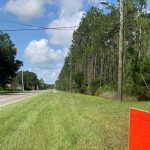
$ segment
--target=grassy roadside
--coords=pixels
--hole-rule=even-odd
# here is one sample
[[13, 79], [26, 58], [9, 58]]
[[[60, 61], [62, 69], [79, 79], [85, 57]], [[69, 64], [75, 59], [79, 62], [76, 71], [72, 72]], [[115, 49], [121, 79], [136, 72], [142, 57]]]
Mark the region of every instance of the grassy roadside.
[[61, 92], [54, 93], [49, 91], [40, 94], [40, 95], [4, 107], [0, 107], [0, 150], [65, 150], [127, 150], [128, 132], [128, 111], [129, 107], [141, 108], [146, 110], [150, 110], [150, 102], [125, 102], [121, 103], [104, 99], [98, 97], [88, 96], [77, 94], [73, 94]]

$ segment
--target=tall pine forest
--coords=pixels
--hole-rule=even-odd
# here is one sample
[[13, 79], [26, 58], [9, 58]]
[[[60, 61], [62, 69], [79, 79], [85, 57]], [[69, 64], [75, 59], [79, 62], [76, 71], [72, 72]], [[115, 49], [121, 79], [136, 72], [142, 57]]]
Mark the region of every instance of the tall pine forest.
[[[119, 8], [112, 5], [108, 7], [107, 13], [95, 7], [91, 7], [83, 16], [78, 29], [74, 32], [73, 37], [72, 44], [69, 49], [69, 53], [65, 59], [63, 67], [56, 82], [56, 88], [59, 90], [74, 92], [78, 92], [93, 95], [101, 95], [105, 94], [112, 95], [117, 92], [118, 72], [118, 55], [119, 47], [118, 49], [119, 37]], [[147, 2], [144, 0], [126, 0], [124, 6], [124, 46], [123, 69], [123, 91], [124, 95], [134, 96], [139, 99], [150, 99], [150, 13], [146, 10], [147, 6]]]

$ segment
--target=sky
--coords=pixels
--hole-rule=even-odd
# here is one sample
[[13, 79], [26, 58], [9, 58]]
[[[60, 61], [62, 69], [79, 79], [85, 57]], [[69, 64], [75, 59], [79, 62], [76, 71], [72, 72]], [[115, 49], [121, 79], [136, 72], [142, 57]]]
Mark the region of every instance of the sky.
[[[11, 21], [23, 24], [26, 24], [43, 27], [65, 27], [78, 26], [82, 17], [83, 13], [87, 11], [91, 5], [95, 5], [102, 9], [105, 9], [104, 6], [100, 5], [98, 0], [0, 0], [0, 30], [30, 28], [34, 27], [29, 27], [17, 24], [10, 22]], [[8, 35], [9, 34], [12, 41], [17, 49], [17, 56], [16, 58], [22, 61], [24, 65], [21, 69], [31, 71], [37, 73], [39, 79], [43, 78], [45, 82], [51, 84], [56, 81], [61, 70], [64, 62], [64, 60], [67, 55], [69, 51], [69, 48], [71, 44], [73, 33], [75, 29], [73, 30], [57, 30], [23, 31], [15, 31], [17, 32], [7, 31]], [[116, 0], [108, 0], [108, 2], [116, 4]]]

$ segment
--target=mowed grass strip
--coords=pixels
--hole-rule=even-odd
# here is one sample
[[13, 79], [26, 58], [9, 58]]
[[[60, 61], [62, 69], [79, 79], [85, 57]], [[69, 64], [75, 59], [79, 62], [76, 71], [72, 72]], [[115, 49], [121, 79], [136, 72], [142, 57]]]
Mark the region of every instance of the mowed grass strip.
[[146, 110], [150, 110], [150, 102], [125, 102], [121, 103], [116, 101], [107, 100], [102, 98], [91, 96], [87, 96], [79, 94], [73, 94], [62, 92], [53, 93], [50, 90], [39, 95], [4, 107], [0, 107], [0, 150], [128, 150], [128, 111], [129, 107], [141, 108]]

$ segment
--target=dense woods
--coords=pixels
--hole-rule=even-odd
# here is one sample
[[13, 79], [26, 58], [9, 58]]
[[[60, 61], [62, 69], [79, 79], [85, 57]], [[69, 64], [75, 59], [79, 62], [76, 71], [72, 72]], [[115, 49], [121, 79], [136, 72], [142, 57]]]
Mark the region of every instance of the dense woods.
[[[101, 10], [97, 8], [93, 7], [83, 16], [78, 29], [74, 32], [73, 37], [72, 45], [70, 47], [70, 51], [68, 55], [65, 59], [64, 65], [62, 69], [56, 82], [56, 88], [60, 90], [66, 91], [79, 92], [87, 94], [100, 95], [104, 92], [107, 91], [115, 92], [117, 90], [118, 74], [118, 55], [119, 21], [119, 12], [118, 8], [112, 5], [112, 6], [108, 8], [109, 13], [105, 13]], [[134, 0], [132, 1], [129, 0], [125, 1], [124, 20], [124, 40], [123, 77], [123, 90], [124, 94], [136, 96], [137, 98], [142, 99], [150, 98], [150, 32], [150, 14], [146, 10], [147, 6], [146, 1], [138, 0]]]

